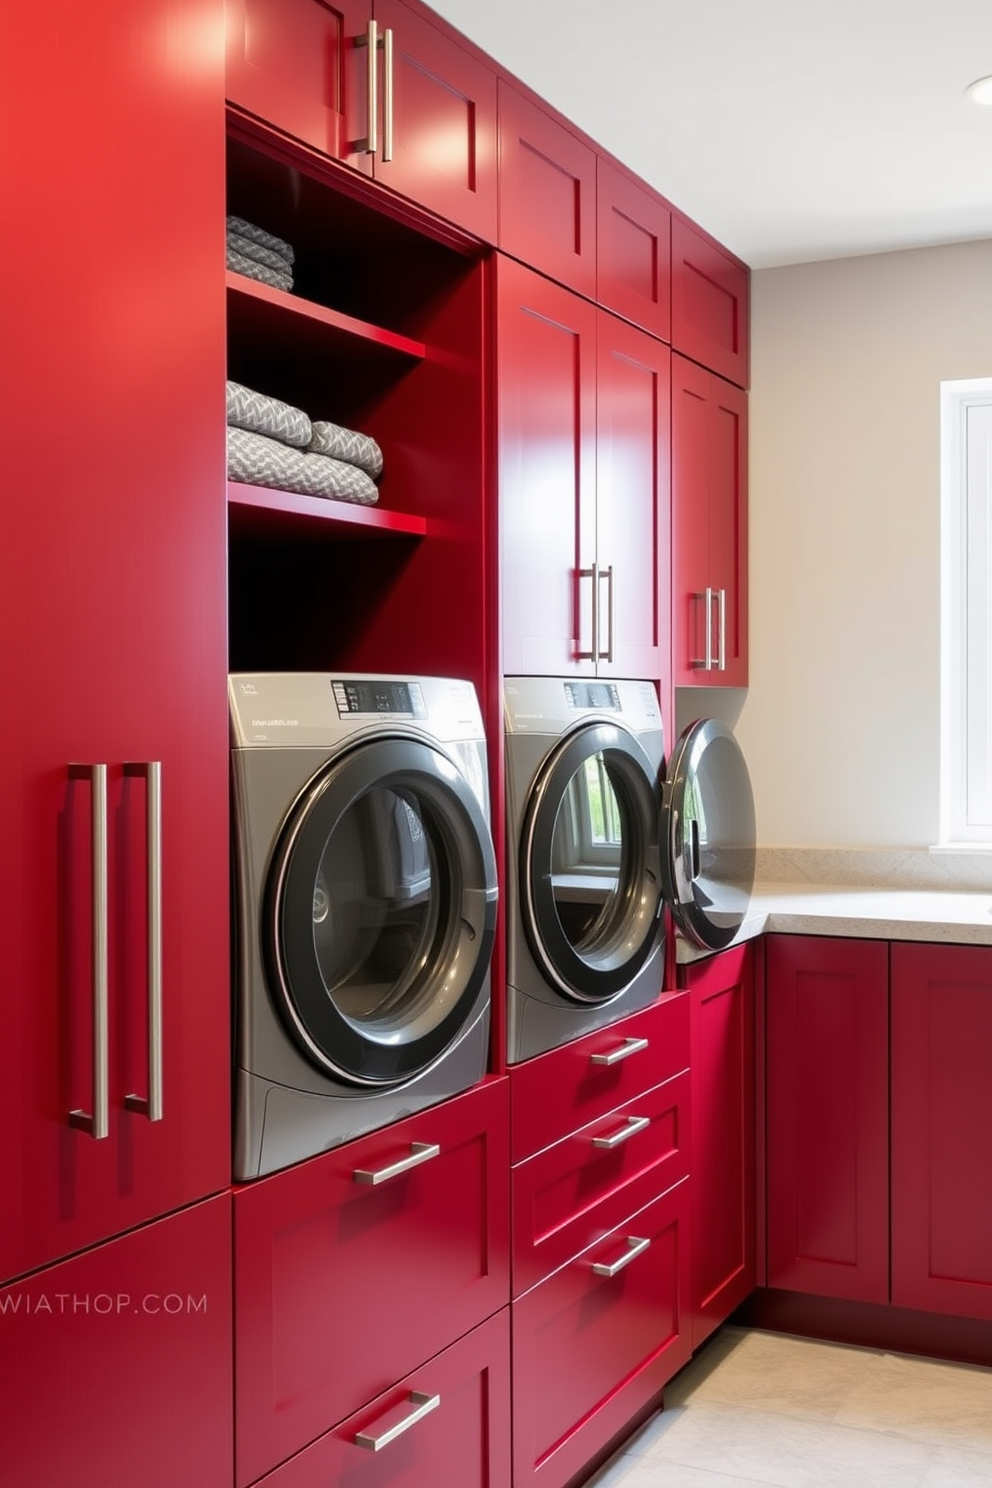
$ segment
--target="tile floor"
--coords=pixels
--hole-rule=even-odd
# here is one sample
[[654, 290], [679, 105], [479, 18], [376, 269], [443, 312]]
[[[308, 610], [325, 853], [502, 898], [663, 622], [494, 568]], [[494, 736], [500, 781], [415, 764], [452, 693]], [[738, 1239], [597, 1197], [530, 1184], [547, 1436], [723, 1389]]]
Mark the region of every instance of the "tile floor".
[[587, 1485], [592, 1488], [835, 1488], [992, 1488], [992, 1370], [743, 1329], [726, 1327], [665, 1389], [665, 1405]]

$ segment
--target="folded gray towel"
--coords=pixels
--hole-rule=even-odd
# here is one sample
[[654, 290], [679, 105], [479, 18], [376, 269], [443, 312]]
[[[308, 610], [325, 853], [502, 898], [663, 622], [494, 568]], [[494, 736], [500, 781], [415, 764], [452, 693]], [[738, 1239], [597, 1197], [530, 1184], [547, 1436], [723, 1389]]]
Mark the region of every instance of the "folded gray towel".
[[320, 454], [302, 452], [265, 436], [229, 426], [227, 432], [228, 478], [245, 483], [361, 504], [374, 504], [378, 498], [378, 490], [370, 477], [356, 467]]
[[309, 446], [310, 450], [351, 464], [364, 471], [373, 478], [378, 478], [383, 468], [382, 452], [376, 441], [369, 436], [348, 429], [327, 421], [314, 421], [312, 427], [312, 435]]
[[255, 260], [247, 258], [235, 251], [228, 245], [226, 251], [226, 266], [233, 271], [273, 287], [289, 292], [294, 285], [291, 272], [280, 273], [268, 268]]
[[227, 215], [226, 222], [228, 232], [233, 232], [275, 252], [290, 266], [294, 261], [294, 249], [288, 242], [270, 233], [253, 223], [234, 215]]
[[278, 440], [286, 445], [306, 449], [311, 439], [312, 427], [310, 419], [305, 412], [279, 400], [257, 392], [229, 379], [226, 385], [227, 415], [228, 424]]
[[272, 250], [259, 244], [229, 229], [227, 233], [227, 247], [244, 257], [257, 262], [280, 274], [292, 276], [292, 268], [288, 261]]

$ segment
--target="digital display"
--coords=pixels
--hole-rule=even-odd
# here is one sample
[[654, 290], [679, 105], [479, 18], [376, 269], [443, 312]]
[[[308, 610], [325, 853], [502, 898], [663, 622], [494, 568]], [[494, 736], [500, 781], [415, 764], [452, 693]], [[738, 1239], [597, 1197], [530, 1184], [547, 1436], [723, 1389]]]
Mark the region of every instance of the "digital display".
[[619, 711], [621, 706], [618, 690], [611, 684], [605, 682], [585, 681], [569, 681], [564, 684], [567, 703], [572, 709], [598, 709], [612, 711]]
[[360, 679], [332, 680], [331, 685], [339, 716], [380, 716], [424, 718], [426, 714], [421, 688], [415, 683], [377, 679], [361, 680]]

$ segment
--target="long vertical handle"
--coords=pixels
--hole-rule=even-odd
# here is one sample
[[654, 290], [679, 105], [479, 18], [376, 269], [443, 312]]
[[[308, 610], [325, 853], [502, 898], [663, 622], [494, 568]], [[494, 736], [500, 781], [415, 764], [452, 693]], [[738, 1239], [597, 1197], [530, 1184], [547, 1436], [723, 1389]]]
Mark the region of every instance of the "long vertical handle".
[[144, 1115], [153, 1123], [163, 1118], [163, 1020], [162, 847], [161, 816], [161, 763], [157, 761], [124, 763], [124, 775], [141, 776], [146, 780], [146, 810], [147, 976], [147, 1037], [148, 1043], [147, 1098], [133, 1093], [126, 1096], [125, 1105], [128, 1110]]
[[[614, 568], [612, 563], [598, 573], [597, 582], [605, 576], [607, 580], [607, 649], [599, 651], [599, 659], [613, 663], [614, 657], [615, 610]], [[598, 646], [598, 630], [597, 632], [597, 648]]]
[[393, 75], [393, 29], [386, 27], [383, 34], [384, 66], [383, 143], [382, 160], [385, 164], [393, 159], [393, 132], [394, 110]]
[[[582, 568], [578, 570], [578, 581], [588, 578], [592, 581], [591, 649], [587, 651], [578, 650], [575, 654], [577, 659], [595, 662], [599, 660], [598, 636], [599, 616], [599, 566], [595, 561], [590, 568]], [[581, 605], [577, 600], [577, 609], [578, 613], [576, 625], [577, 631], [581, 634]]]
[[69, 1124], [86, 1132], [95, 1140], [104, 1140], [109, 1134], [109, 1018], [108, 1014], [109, 960], [108, 895], [107, 764], [69, 764], [69, 777], [89, 779], [91, 790], [91, 969], [92, 1023], [92, 1113], [73, 1108], [69, 1114]]
[[713, 661], [713, 642], [712, 623], [713, 591], [712, 587], [708, 586], [705, 590], [705, 656], [704, 669], [708, 670], [712, 669]]
[[[370, 19], [367, 26], [367, 33], [364, 43], [367, 47], [367, 134], [365, 144], [366, 154], [375, 155], [378, 150], [378, 26], [374, 19]], [[361, 37], [358, 44], [362, 44]]]
[[722, 588], [718, 591], [719, 599], [719, 627], [718, 650], [718, 668], [721, 672], [726, 670], [726, 590]]

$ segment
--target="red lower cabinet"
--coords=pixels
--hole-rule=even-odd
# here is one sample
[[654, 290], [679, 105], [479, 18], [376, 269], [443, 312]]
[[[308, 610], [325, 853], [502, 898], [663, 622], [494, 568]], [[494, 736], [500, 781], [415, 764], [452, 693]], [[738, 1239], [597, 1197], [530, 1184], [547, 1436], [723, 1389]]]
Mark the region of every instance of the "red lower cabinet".
[[686, 1179], [630, 1217], [513, 1304], [513, 1484], [565, 1485], [653, 1399], [660, 1401], [663, 1386], [690, 1356], [687, 1244], [689, 1185]]
[[444, 1104], [237, 1191], [235, 1198], [236, 1463], [239, 1488], [255, 1481], [358, 1410], [509, 1302], [508, 1082], [496, 1078]]
[[509, 1312], [506, 1308], [429, 1361], [265, 1478], [265, 1488], [389, 1488], [507, 1488], [510, 1480], [510, 1387]]
[[0, 1292], [0, 1478], [10, 1488], [176, 1488], [177, 1483], [223, 1488], [232, 1482], [231, 1196], [222, 1194], [44, 1270]]
[[891, 976], [892, 1246], [892, 1303], [902, 1306], [992, 1322], [992, 948], [902, 943], [892, 946]]

